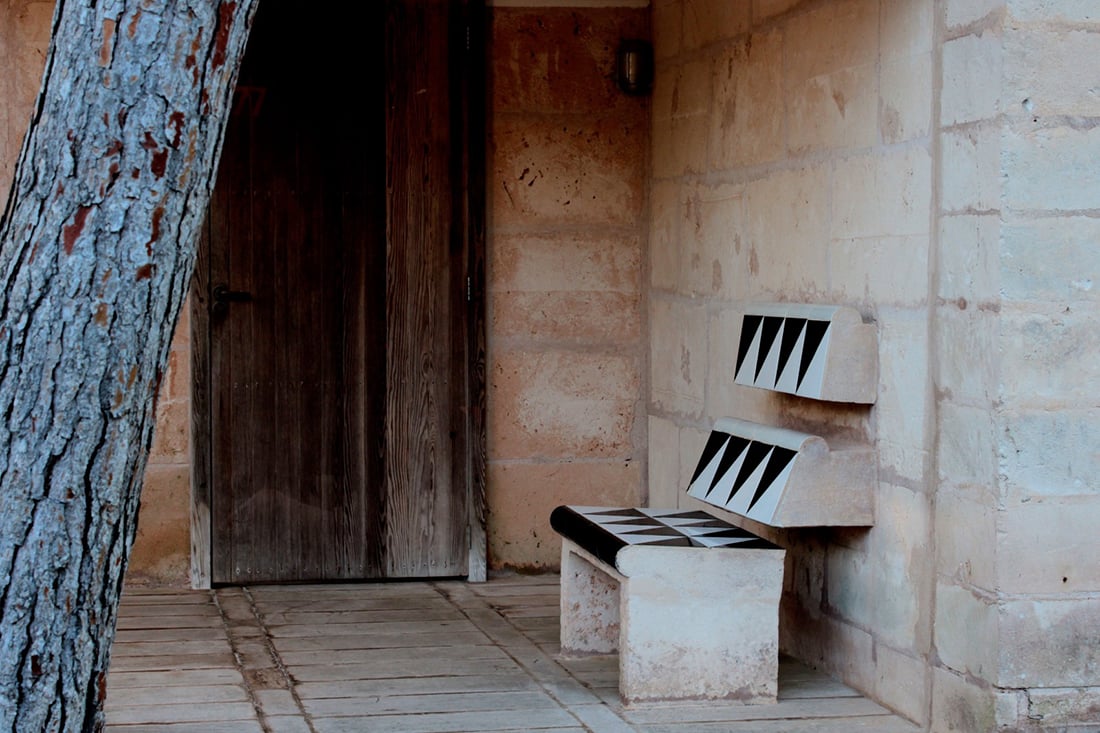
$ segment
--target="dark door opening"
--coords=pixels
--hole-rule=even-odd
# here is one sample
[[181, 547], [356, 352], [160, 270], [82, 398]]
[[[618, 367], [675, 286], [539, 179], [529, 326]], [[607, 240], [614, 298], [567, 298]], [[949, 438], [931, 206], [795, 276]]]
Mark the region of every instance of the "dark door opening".
[[273, 0], [260, 5], [241, 72], [192, 293], [194, 372], [194, 574], [202, 583], [203, 543], [209, 541], [208, 582], [240, 583], [462, 576], [485, 561], [470, 555], [471, 537], [479, 531], [478, 426], [472, 421], [471, 350], [481, 324], [467, 294], [480, 257], [471, 251], [470, 191], [468, 85], [475, 56], [468, 49], [467, 3], [420, 0], [342, 4], [337, 12], [320, 12], [317, 5]]

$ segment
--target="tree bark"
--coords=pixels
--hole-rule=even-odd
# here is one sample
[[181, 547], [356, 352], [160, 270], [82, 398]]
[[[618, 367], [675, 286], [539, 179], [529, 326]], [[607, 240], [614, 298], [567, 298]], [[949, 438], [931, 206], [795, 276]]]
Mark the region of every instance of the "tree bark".
[[238, 67], [258, 0], [58, 0], [43, 84], [0, 226], [0, 633], [0, 731], [93, 731], [103, 728], [102, 706], [119, 596], [136, 525], [140, 489], [153, 428], [153, 403], [192, 270], [198, 236], [212, 188]]

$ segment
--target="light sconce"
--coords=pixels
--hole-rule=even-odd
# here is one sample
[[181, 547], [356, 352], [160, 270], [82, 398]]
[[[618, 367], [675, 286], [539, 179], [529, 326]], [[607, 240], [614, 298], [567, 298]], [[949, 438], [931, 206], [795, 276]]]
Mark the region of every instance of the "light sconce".
[[628, 95], [635, 96], [642, 96], [647, 95], [652, 91], [654, 76], [654, 57], [652, 45], [648, 41], [635, 39], [629, 39], [621, 41], [616, 54], [616, 82], [621, 91]]

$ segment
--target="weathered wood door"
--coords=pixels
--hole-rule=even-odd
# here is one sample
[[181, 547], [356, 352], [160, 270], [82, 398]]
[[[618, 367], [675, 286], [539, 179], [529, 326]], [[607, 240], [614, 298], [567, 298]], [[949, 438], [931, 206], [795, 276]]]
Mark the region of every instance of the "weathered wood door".
[[471, 70], [465, 1], [401, 0], [340, 4], [331, 12], [303, 2], [271, 0], [261, 4], [241, 74], [194, 289], [196, 345], [195, 431], [195, 435], [197, 514], [204, 492], [209, 499], [212, 582], [223, 583], [467, 575], [470, 566], [471, 450], [468, 390], [470, 332], [466, 74]]

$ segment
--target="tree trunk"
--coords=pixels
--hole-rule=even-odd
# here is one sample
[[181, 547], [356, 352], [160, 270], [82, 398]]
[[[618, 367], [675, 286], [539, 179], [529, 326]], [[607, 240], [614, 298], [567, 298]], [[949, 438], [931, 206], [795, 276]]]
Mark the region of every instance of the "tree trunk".
[[141, 482], [153, 427], [153, 402], [191, 274], [198, 235], [212, 188], [238, 67], [257, 0], [58, 0], [42, 88], [19, 160], [12, 192], [0, 223], [0, 555], [0, 731], [90, 731], [102, 729], [106, 675], [123, 577], [135, 530]]

